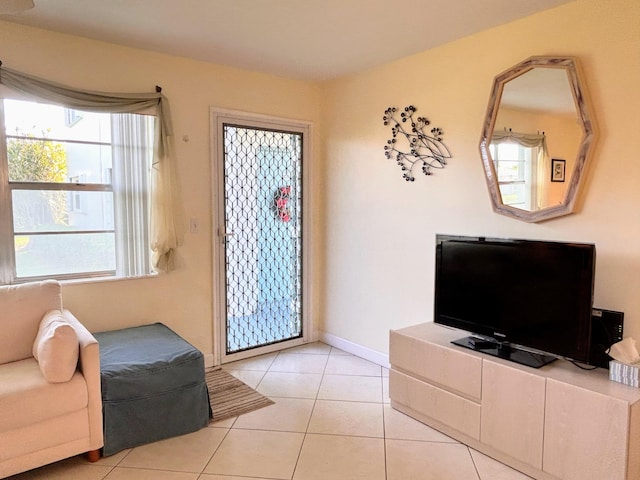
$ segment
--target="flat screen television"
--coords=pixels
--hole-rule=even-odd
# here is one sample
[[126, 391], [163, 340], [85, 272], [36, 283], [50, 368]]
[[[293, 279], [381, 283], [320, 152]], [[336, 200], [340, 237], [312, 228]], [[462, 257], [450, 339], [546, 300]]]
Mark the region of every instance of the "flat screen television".
[[560, 357], [587, 363], [589, 358], [595, 265], [595, 245], [591, 244], [441, 235], [436, 236], [436, 248], [434, 322], [463, 330], [474, 334], [453, 342], [462, 346], [538, 368]]

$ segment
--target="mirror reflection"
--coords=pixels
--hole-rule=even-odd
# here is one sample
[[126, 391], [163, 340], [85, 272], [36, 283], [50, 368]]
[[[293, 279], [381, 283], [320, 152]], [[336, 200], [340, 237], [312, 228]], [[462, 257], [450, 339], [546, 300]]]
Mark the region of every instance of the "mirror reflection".
[[532, 57], [496, 77], [490, 99], [480, 148], [494, 211], [523, 220], [534, 222], [572, 213], [583, 170], [594, 136], [593, 128], [578, 76], [575, 60], [571, 58], [543, 57]]
[[[543, 68], [533, 69], [505, 84], [490, 142], [490, 152], [493, 160], [503, 204], [530, 211], [537, 210], [561, 204], [565, 197], [575, 163], [579, 144], [583, 133], [565, 69]], [[564, 175], [552, 175], [552, 159], [564, 160]]]

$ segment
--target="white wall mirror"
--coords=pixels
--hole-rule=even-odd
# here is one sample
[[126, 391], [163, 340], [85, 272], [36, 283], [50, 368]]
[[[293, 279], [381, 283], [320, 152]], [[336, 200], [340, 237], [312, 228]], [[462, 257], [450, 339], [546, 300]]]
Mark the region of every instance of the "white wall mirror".
[[595, 142], [596, 130], [576, 58], [539, 56], [530, 58], [500, 74], [494, 80], [480, 143], [480, 150], [493, 209], [498, 213], [529, 222], [537, 222], [573, 213], [586, 166]]

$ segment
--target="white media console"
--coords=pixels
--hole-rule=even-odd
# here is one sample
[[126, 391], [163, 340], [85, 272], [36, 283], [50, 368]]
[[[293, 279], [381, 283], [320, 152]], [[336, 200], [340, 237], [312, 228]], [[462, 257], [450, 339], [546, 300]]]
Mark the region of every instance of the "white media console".
[[558, 360], [538, 370], [453, 345], [451, 341], [465, 336], [465, 332], [430, 323], [390, 331], [390, 399], [394, 408], [528, 475], [540, 480], [640, 480], [640, 390], [610, 381], [606, 370], [583, 371], [565, 360]]

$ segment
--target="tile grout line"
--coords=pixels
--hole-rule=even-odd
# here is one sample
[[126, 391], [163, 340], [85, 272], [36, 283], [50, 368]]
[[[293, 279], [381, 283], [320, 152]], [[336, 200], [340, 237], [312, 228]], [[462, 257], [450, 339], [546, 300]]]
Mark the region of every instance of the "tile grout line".
[[[226, 431], [218, 445], [214, 450], [205, 464], [205, 465], [198, 475], [198, 479], [204, 475], [204, 472], [214, 457], [233, 428], [239, 417], [237, 416], [226, 429]], [[278, 352], [278, 355], [275, 356], [272, 361], [267, 368], [267, 370], [257, 370], [263, 373], [259, 381], [256, 386], [255, 390], [257, 391], [257, 389], [263, 380], [269, 370], [273, 364], [280, 352]], [[205, 427], [208, 428], [219, 428], [217, 427]]]
[[385, 401], [384, 384], [384, 377], [382, 369], [380, 381], [381, 385], [381, 394], [382, 416], [383, 440], [384, 466], [384, 472], [385, 480], [389, 479], [388, 478], [387, 444], [386, 429], [386, 425], [385, 421], [386, 417], [385, 410], [385, 406], [384, 399]]
[[293, 470], [291, 480], [293, 480], [300, 461], [301, 456], [307, 437], [309, 428], [318, 399], [319, 392], [323, 382], [328, 362], [330, 357], [330, 353], [333, 348], [332, 346], [327, 355], [326, 353], [326, 358], [325, 362], [321, 376], [320, 382], [315, 396], [313, 405], [307, 422], [298, 454]]
[[471, 450], [469, 446], [467, 446], [467, 451], [475, 470], [478, 478], [478, 480], [482, 480], [482, 478], [475, 460], [472, 454], [471, 455]]
[[[200, 478], [204, 473], [204, 472], [213, 459], [213, 458], [220, 448], [227, 437], [231, 431], [232, 427], [235, 422], [235, 419], [232, 424], [227, 430], [218, 444], [218, 445], [213, 451], [204, 465], [202, 469], [198, 474], [198, 478]], [[207, 428], [215, 428], [213, 427], [204, 427]], [[237, 416], [236, 419], [237, 421]]]

